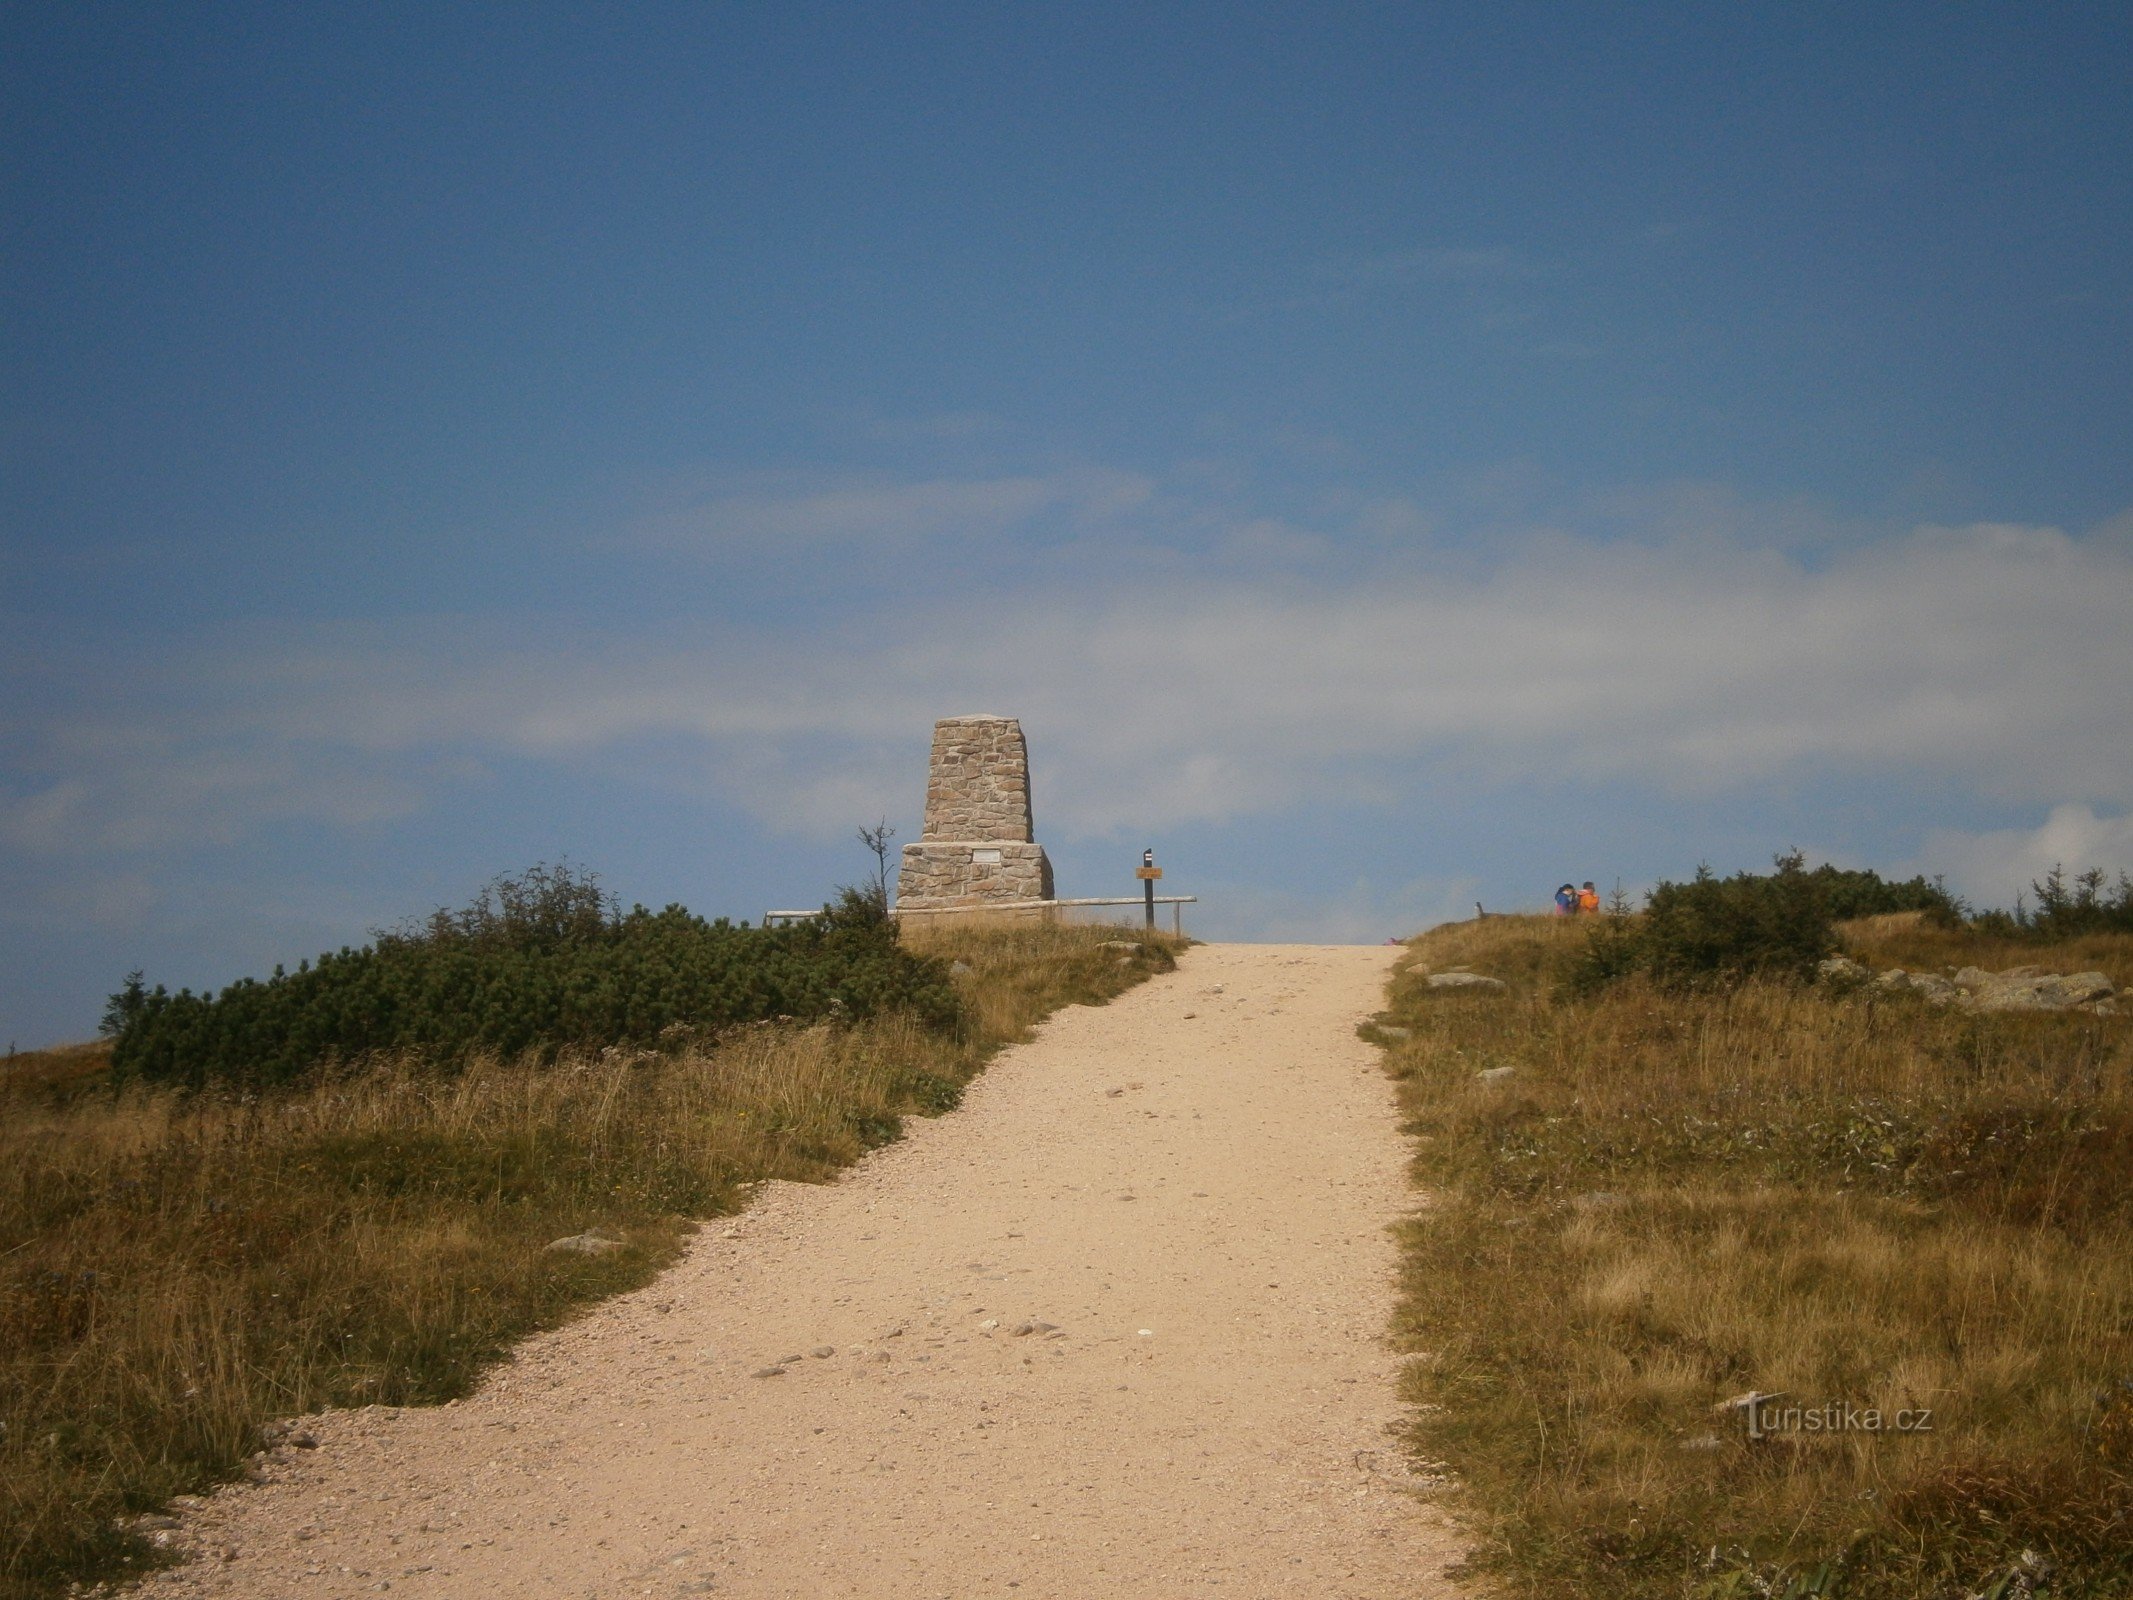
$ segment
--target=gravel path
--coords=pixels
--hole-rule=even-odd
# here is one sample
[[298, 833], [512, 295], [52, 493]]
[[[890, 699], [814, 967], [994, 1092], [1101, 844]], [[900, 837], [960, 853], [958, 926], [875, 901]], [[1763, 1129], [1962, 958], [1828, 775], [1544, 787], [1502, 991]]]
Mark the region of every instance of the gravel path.
[[1367, 947], [1200, 946], [1180, 966], [1103, 1008], [1071, 1008], [990, 1066], [955, 1114], [908, 1124], [908, 1135], [829, 1186], [769, 1185], [744, 1217], [709, 1227], [659, 1280], [526, 1345], [469, 1400], [442, 1408], [344, 1412], [306, 1421], [318, 1448], [279, 1451], [260, 1484], [231, 1487], [188, 1515], [183, 1537], [200, 1557], [143, 1585], [148, 1596], [570, 1596], [1169, 1597], [1205, 1589], [1231, 1596], [1439, 1597], [1457, 1545], [1399, 1461], [1394, 1358], [1384, 1344], [1397, 1260], [1386, 1226], [1411, 1205], [1391, 1088], [1352, 1026], [1377, 1006], [1393, 950]]

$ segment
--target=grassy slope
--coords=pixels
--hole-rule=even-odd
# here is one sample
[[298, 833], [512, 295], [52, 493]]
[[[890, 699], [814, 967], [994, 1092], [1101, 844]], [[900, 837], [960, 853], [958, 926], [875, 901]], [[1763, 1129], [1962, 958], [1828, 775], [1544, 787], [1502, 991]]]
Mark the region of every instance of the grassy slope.
[[[1422, 937], [1394, 982], [1386, 1019], [1412, 1031], [1387, 1049], [1434, 1205], [1408, 1232], [1405, 1312], [1418, 1448], [1464, 1480], [1463, 1510], [1487, 1546], [1478, 1564], [1519, 1595], [1573, 1597], [1818, 1593], [1870, 1596], [2028, 1593], [2009, 1577], [2029, 1549], [2053, 1569], [2055, 1595], [2133, 1593], [2133, 1019], [2072, 1014], [1975, 1017], [1899, 1000], [1752, 985], [1730, 996], [1669, 996], [1632, 983], [1580, 1002], [1552, 994], [1548, 979], [1583, 931], [1539, 917], [1454, 925]], [[2133, 938], [1991, 948], [1899, 918], [1850, 926], [1846, 943], [1875, 966], [2042, 965], [2133, 979]], [[1931, 1432], [1790, 1434], [1758, 1442], [1715, 1404], [1748, 1390], [1783, 1391], [1791, 1404], [1932, 1408]], [[1509, 980], [1508, 996], [1427, 990], [1423, 974], [1462, 965]]]
[[[265, 1420], [333, 1404], [434, 1402], [462, 1393], [511, 1342], [596, 1297], [643, 1283], [676, 1254], [693, 1221], [737, 1208], [757, 1178], [820, 1180], [895, 1134], [900, 1116], [946, 1110], [990, 1054], [1064, 1003], [1099, 1003], [1170, 964], [1166, 940], [1137, 962], [1100, 947], [1117, 930], [1018, 924], [929, 928], [913, 942], [965, 964], [966, 1033], [950, 1039], [893, 1019], [848, 1029], [759, 1027], [704, 1050], [565, 1058], [547, 1069], [490, 1061], [446, 1077], [397, 1061], [363, 1076], [262, 1098], [185, 1098], [166, 1092], [109, 1093], [96, 1048], [16, 1058], [0, 1075], [0, 1598], [52, 1595], [77, 1578], [136, 1570], [150, 1553], [115, 1520], [239, 1471]], [[543, 1252], [548, 1240], [598, 1228], [627, 1246], [605, 1257]]]

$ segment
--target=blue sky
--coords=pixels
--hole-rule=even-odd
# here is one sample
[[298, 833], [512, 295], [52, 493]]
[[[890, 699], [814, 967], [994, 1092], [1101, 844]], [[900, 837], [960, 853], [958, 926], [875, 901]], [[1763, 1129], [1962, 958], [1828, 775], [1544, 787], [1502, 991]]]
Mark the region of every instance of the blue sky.
[[816, 900], [866, 867], [852, 831], [882, 815], [914, 837], [931, 719], [980, 709], [1021, 715], [1032, 744], [1038, 823], [1068, 894], [1120, 892], [1152, 843], [1213, 936], [1378, 939], [1487, 903], [1539, 905], [1564, 877], [1641, 885], [1798, 846], [1846, 863], [1934, 873], [1994, 904], [2054, 860], [2133, 868], [2133, 20], [2122, 6], [439, 6], [13, 5], [0, 15], [0, 1033], [27, 1045], [86, 1034], [119, 976], [218, 984], [467, 895], [492, 874], [567, 855], [629, 898], [739, 916]]

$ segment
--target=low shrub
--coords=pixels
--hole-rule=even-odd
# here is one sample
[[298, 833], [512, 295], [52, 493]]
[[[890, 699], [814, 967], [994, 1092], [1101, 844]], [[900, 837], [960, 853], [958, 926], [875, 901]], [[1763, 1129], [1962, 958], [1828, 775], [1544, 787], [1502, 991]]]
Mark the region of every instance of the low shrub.
[[1837, 921], [1909, 911], [1922, 912], [1934, 926], [1960, 926], [1967, 909], [1962, 901], [1947, 890], [1941, 880], [1915, 876], [1909, 880], [1890, 882], [1871, 870], [1841, 869], [1826, 863], [1804, 874], [1819, 888], [1828, 916]]
[[849, 891], [819, 919], [775, 930], [704, 920], [679, 906], [618, 912], [588, 872], [541, 867], [493, 882], [472, 905], [378, 936], [372, 945], [328, 954], [263, 980], [244, 978], [214, 994], [146, 988], [137, 972], [111, 1000], [105, 1019], [117, 1078], [200, 1087], [212, 1081], [258, 1087], [293, 1082], [322, 1064], [380, 1053], [413, 1052], [447, 1067], [476, 1052], [551, 1057], [562, 1048], [643, 1045], [770, 1018], [855, 1020], [900, 1011], [940, 1029], [955, 1023], [958, 1004], [944, 964], [901, 947], [894, 923], [865, 891]]
[[1570, 986], [1585, 993], [1637, 972], [1671, 988], [1725, 985], [1755, 975], [1803, 977], [1836, 948], [1828, 877], [1808, 872], [1797, 852], [1777, 857], [1771, 875], [1742, 873], [1722, 880], [1702, 866], [1688, 883], [1663, 881], [1652, 891], [1642, 916], [1631, 917], [1619, 899], [1572, 966]]

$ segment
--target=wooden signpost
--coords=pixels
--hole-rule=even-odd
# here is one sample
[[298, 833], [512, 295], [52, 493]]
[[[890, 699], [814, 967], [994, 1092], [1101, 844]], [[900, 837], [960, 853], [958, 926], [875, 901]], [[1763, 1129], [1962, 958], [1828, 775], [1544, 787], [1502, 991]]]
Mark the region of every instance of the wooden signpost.
[[1163, 877], [1162, 869], [1155, 865], [1152, 849], [1144, 851], [1142, 864], [1136, 871], [1136, 877], [1143, 882], [1146, 926], [1151, 932], [1155, 926], [1155, 883]]

